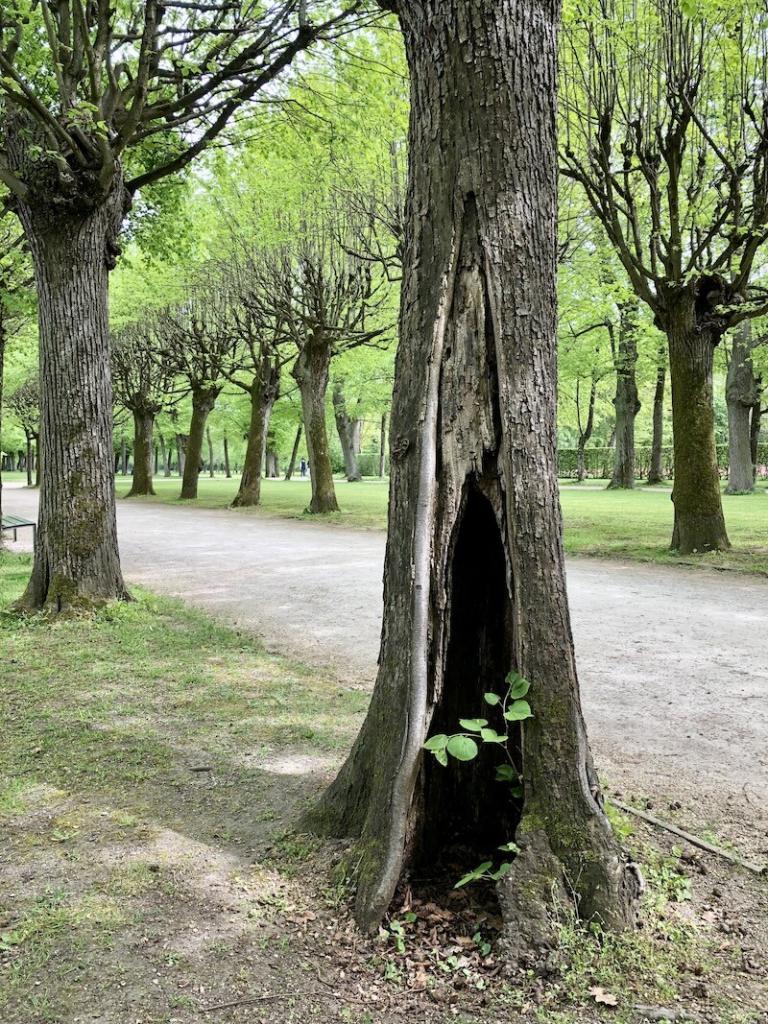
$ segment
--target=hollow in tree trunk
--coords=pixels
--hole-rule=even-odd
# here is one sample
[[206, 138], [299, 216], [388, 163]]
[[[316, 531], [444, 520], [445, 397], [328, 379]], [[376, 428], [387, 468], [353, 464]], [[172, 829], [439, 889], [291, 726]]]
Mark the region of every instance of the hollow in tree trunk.
[[726, 383], [726, 396], [729, 431], [728, 439], [729, 473], [727, 492], [732, 494], [749, 493], [754, 490], [755, 468], [752, 451], [752, 420], [755, 403], [759, 401], [759, 392], [752, 359], [751, 334], [749, 321], [745, 321], [735, 332], [732, 341]]
[[42, 473], [39, 518], [32, 576], [19, 606], [64, 613], [128, 597], [121, 573], [116, 530], [112, 428], [112, 395], [109, 352], [107, 287], [109, 270], [114, 264], [116, 249], [115, 240], [128, 202], [119, 173], [110, 193], [58, 205], [37, 196], [33, 206], [22, 200], [17, 205], [34, 264], [39, 312]]
[[[449, 848], [467, 850], [469, 868], [514, 836], [523, 849], [499, 887], [509, 947], [552, 941], [551, 903], [568, 898], [583, 917], [621, 928], [632, 920], [635, 883], [605, 816], [581, 712], [565, 587], [555, 456], [556, 330], [555, 269], [556, 153], [554, 123], [557, 4], [514, 0], [404, 0], [398, 5], [411, 75], [410, 175], [401, 328], [391, 422], [391, 494], [385, 574], [385, 609], [379, 673], [367, 719], [346, 763], [311, 818], [331, 833], [358, 836], [356, 915], [364, 930], [376, 930], [404, 873], [434, 865]], [[499, 790], [492, 754], [444, 768], [422, 750], [431, 733], [456, 731], [458, 717], [484, 713], [483, 693], [499, 689], [511, 667], [529, 679], [535, 717], [517, 730], [511, 749], [524, 778], [524, 801]]]
[[133, 413], [134, 423], [133, 463], [132, 486], [126, 497], [146, 495], [154, 495], [152, 464], [153, 448], [154, 414], [146, 409], [135, 409]]
[[269, 421], [273, 405], [277, 397], [279, 388], [279, 365], [266, 358], [262, 363], [260, 372], [255, 375], [249, 391], [250, 405], [250, 419], [246, 449], [239, 489], [232, 503], [233, 507], [244, 507], [255, 506], [260, 503], [261, 477]]
[[195, 388], [192, 393], [192, 412], [189, 434], [187, 438], [184, 462], [182, 486], [180, 498], [187, 500], [196, 499], [198, 494], [198, 481], [202, 460], [202, 455], [207, 419], [214, 406], [220, 392], [219, 388]]
[[635, 420], [641, 406], [639, 399], [636, 378], [636, 365], [638, 356], [637, 341], [637, 309], [635, 304], [623, 303], [620, 308], [619, 339], [616, 363], [616, 392], [613, 402], [615, 410], [615, 444], [612, 476], [608, 485], [609, 489], [632, 489], [635, 482]]
[[300, 424], [297, 429], [289, 463], [286, 471], [285, 480], [289, 481], [292, 477], [295, 467], [303, 428], [301, 424]]
[[714, 350], [721, 336], [705, 322], [697, 324], [694, 300], [682, 293], [671, 316], [667, 334], [669, 347], [673, 421], [674, 461], [674, 480], [672, 498], [674, 505], [674, 524], [671, 548], [682, 554], [726, 549], [730, 547], [723, 514], [715, 443], [712, 380]]
[[346, 477], [348, 482], [360, 482], [362, 478], [358, 465], [356, 448], [359, 432], [359, 420], [352, 419], [348, 414], [344, 395], [340, 382], [335, 382], [332, 395], [335, 421], [344, 459]]
[[663, 453], [664, 403], [666, 380], [666, 373], [667, 355], [665, 346], [661, 346], [659, 353], [653, 403], [651, 452], [648, 479], [648, 484], [653, 485], [662, 482], [664, 478]]
[[311, 500], [308, 509], [309, 513], [325, 513], [339, 510], [335, 492], [326, 425], [325, 399], [327, 390], [331, 352], [330, 346], [324, 338], [310, 338], [298, 355], [291, 372], [300, 390], [311, 480]]

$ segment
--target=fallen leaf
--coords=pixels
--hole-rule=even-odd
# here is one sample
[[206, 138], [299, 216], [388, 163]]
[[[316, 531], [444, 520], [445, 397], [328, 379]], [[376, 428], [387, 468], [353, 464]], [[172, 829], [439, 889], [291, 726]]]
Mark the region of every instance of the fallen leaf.
[[618, 1000], [616, 996], [599, 986], [594, 986], [589, 989], [590, 996], [591, 994], [594, 999], [595, 1003], [608, 1006], [614, 1007], [618, 1005]]

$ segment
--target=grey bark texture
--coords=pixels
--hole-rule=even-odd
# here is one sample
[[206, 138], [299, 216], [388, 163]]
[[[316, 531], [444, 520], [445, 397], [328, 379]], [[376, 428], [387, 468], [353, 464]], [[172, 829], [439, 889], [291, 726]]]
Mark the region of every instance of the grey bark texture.
[[[508, 0], [398, 2], [411, 77], [410, 171], [401, 326], [391, 424], [391, 486], [380, 669], [367, 719], [343, 769], [310, 818], [329, 833], [358, 836], [356, 919], [369, 932], [378, 926], [405, 871], [438, 861], [441, 849], [455, 842], [488, 849], [515, 836], [523, 851], [500, 887], [508, 948], [552, 940], [551, 894], [561, 886], [582, 916], [618, 928], [631, 922], [635, 882], [603, 812], [580, 706], [565, 585], [555, 454], [556, 331], [555, 256], [556, 171], [555, 119], [557, 3]], [[524, 776], [524, 802], [503, 794], [493, 781], [496, 761], [490, 756], [444, 768], [422, 751], [430, 733], [456, 730], [458, 717], [484, 713], [483, 692], [499, 689], [513, 666], [529, 680], [535, 717], [515, 734], [511, 750]], [[533, 885], [547, 897], [547, 928], [534, 925]]]
[[17, 207], [34, 263], [39, 309], [42, 472], [39, 519], [32, 576], [19, 606], [56, 612], [73, 611], [128, 597], [121, 573], [116, 530], [112, 428], [112, 392], [110, 370], [107, 293], [108, 273], [115, 261], [117, 235], [128, 201], [119, 173], [108, 194], [65, 203], [46, 202], [40, 193], [29, 203], [18, 200]]
[[755, 468], [753, 457], [752, 430], [753, 410], [759, 403], [759, 387], [753, 366], [751, 326], [748, 321], [735, 330], [731, 344], [726, 383], [726, 397], [728, 416], [729, 475], [727, 493], [750, 493], [754, 490]]
[[362, 480], [357, 459], [357, 446], [359, 442], [360, 421], [351, 417], [348, 412], [345, 397], [341, 383], [337, 381], [334, 385], [332, 395], [335, 421], [340, 442], [345, 465], [345, 474], [348, 482], [358, 482]]

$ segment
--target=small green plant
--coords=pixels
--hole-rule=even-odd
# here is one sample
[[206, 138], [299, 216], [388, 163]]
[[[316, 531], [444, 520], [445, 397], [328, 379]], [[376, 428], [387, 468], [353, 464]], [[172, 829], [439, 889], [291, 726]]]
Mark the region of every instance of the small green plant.
[[[514, 670], [505, 678], [506, 690], [502, 696], [494, 692], [484, 693], [484, 700], [489, 707], [497, 709], [501, 720], [500, 731], [490, 725], [487, 718], [460, 719], [459, 724], [463, 731], [452, 734], [436, 734], [427, 740], [424, 746], [442, 766], [446, 767], [451, 757], [461, 762], [470, 761], [477, 757], [482, 743], [496, 745], [507, 759], [496, 767], [496, 780], [510, 785], [510, 792], [513, 797], [523, 797], [522, 782], [509, 749], [509, 735], [510, 723], [520, 723], [534, 716], [529, 701], [525, 699], [530, 689], [530, 683]], [[483, 879], [497, 881], [511, 870], [512, 861], [504, 861], [496, 868], [493, 861], [484, 861], [472, 871], [466, 874], [456, 883], [455, 888]], [[520, 850], [514, 842], [510, 841], [499, 847], [499, 851], [518, 854]]]

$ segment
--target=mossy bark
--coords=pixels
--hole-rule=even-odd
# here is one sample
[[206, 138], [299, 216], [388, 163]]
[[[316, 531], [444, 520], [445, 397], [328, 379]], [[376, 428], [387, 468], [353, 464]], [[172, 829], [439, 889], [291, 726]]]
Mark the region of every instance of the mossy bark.
[[320, 336], [309, 339], [299, 352], [291, 372], [298, 385], [300, 392], [311, 479], [311, 499], [308, 509], [310, 513], [318, 514], [339, 511], [335, 492], [326, 423], [326, 401], [331, 355], [331, 346], [327, 339]]
[[214, 407], [221, 388], [197, 387], [192, 390], [192, 412], [184, 459], [183, 477], [180, 498], [187, 500], [196, 499], [198, 494], [198, 484], [199, 474], [202, 463], [202, 455], [207, 419]]
[[133, 413], [134, 423], [133, 466], [132, 485], [126, 497], [154, 495], [153, 478], [153, 448], [154, 414], [151, 410], [143, 409], [135, 409]]
[[671, 548], [682, 554], [726, 550], [730, 547], [723, 514], [715, 441], [712, 379], [714, 352], [721, 335], [705, 321], [698, 321], [694, 299], [683, 292], [670, 312], [667, 333], [669, 346], [674, 440], [674, 479], [672, 499], [674, 504], [674, 524]]
[[[401, 327], [391, 421], [391, 479], [380, 668], [367, 718], [347, 762], [309, 819], [327, 832], [358, 837], [356, 918], [367, 932], [377, 928], [404, 873], [414, 866], [435, 863], [443, 849], [456, 843], [486, 851], [517, 835], [525, 852], [504, 885], [507, 936], [531, 932], [531, 942], [551, 939], [553, 874], [583, 916], [620, 928], [633, 920], [634, 880], [603, 812], [581, 712], [566, 594], [555, 454], [556, 332], [555, 266], [556, 154], [554, 118], [557, 4], [502, 0], [425, 0], [422, 4], [398, 3], [411, 75], [410, 175]], [[484, 714], [483, 692], [501, 689], [506, 672], [514, 667], [529, 679], [535, 716], [512, 736], [510, 752], [524, 775], [524, 803], [494, 783], [495, 761], [490, 754], [444, 768], [422, 750], [429, 733], [456, 730], [458, 717]], [[522, 890], [534, 880], [546, 903], [547, 936], [528, 926], [538, 911]]]
[[29, 203], [19, 201], [18, 210], [33, 259], [38, 296], [41, 399], [41, 486], [39, 520], [32, 575], [19, 607], [58, 613], [81, 610], [127, 596], [120, 566], [116, 527], [112, 427], [112, 393], [110, 368], [107, 293], [108, 273], [115, 260], [115, 239], [128, 202], [119, 173], [108, 195], [83, 196], [68, 203], [47, 202], [39, 191]]

